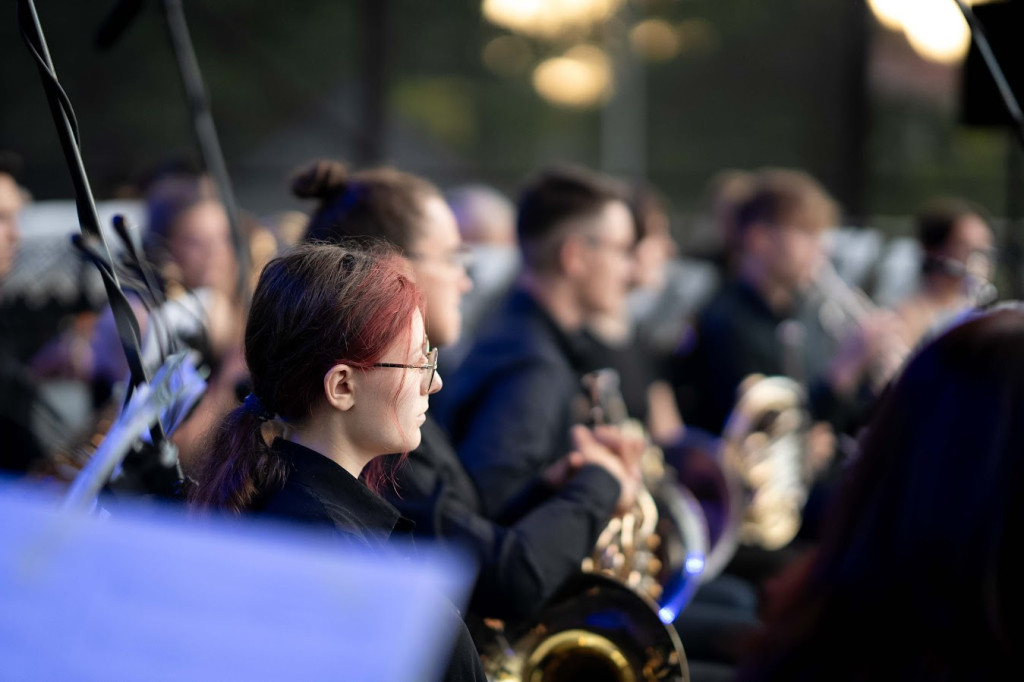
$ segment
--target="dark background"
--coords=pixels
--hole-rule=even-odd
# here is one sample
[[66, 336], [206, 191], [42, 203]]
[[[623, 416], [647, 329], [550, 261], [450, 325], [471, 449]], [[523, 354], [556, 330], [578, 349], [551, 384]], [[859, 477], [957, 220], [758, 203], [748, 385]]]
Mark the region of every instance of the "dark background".
[[[479, 179], [512, 193], [528, 172], [545, 161], [565, 159], [651, 180], [670, 199], [681, 239], [700, 231], [708, 181], [717, 170], [772, 165], [798, 166], [812, 172], [840, 199], [849, 225], [872, 225], [895, 235], [908, 229], [906, 217], [929, 194], [957, 194], [979, 202], [999, 218], [1015, 217], [1009, 171], [1017, 147], [1008, 128], [965, 126], [961, 111], [964, 66], [935, 64], [916, 55], [902, 36], [878, 25], [864, 0], [658, 0], [634, 3], [595, 37], [615, 49], [632, 21], [652, 17], [692, 28], [675, 58], [659, 62], [632, 61], [632, 72], [642, 78], [622, 81], [607, 107], [580, 111], [552, 107], [533, 90], [528, 71], [500, 76], [486, 67], [480, 55], [487, 41], [510, 32], [483, 19], [480, 0], [308, 0], [299, 4], [261, 0], [222, 0], [185, 3], [185, 10], [240, 206], [260, 214], [297, 206], [286, 192], [286, 179], [296, 165], [314, 156], [333, 156], [358, 165], [387, 162], [430, 177], [443, 187]], [[171, 157], [198, 157], [179, 77], [163, 22], [162, 3], [147, 2], [122, 37], [108, 50], [97, 49], [94, 35], [114, 3], [39, 0], [36, 4], [59, 77], [74, 106], [82, 132], [83, 155], [97, 199], [114, 198], [143, 173]], [[37, 73], [18, 34], [13, 1], [0, 19], [0, 148], [14, 149], [26, 160], [24, 183], [37, 198], [69, 198], [71, 185]], [[561, 47], [533, 41], [535, 60]]]

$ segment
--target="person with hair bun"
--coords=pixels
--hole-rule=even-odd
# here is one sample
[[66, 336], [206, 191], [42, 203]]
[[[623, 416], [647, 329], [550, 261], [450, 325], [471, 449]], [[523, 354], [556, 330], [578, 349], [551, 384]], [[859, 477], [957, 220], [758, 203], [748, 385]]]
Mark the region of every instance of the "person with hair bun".
[[[416, 534], [467, 549], [479, 565], [478, 579], [469, 605], [469, 616], [488, 618], [524, 618], [538, 611], [590, 553], [601, 531], [618, 508], [628, 508], [636, 492], [636, 480], [626, 460], [639, 456], [641, 443], [634, 443], [611, 431], [591, 431], [579, 426], [564, 437], [573, 441], [564, 451], [547, 453], [556, 463], [532, 473], [534, 478], [519, 488], [509, 512], [500, 518], [488, 518], [484, 500], [443, 430], [429, 414], [422, 428], [423, 440], [395, 470], [395, 489], [384, 491], [390, 501], [416, 523]], [[384, 238], [403, 253], [424, 294], [427, 335], [442, 349], [456, 342], [462, 331], [460, 299], [471, 285], [466, 273], [464, 253], [456, 220], [438, 188], [426, 180], [388, 167], [349, 172], [338, 161], [316, 160], [299, 170], [292, 185], [297, 196], [320, 199], [311, 216], [307, 240], [336, 241], [354, 238]]]
[[[357, 249], [326, 245], [302, 245], [268, 263], [254, 291], [245, 331], [245, 358], [253, 391], [214, 429], [196, 475], [197, 483], [190, 495], [194, 508], [248, 513], [331, 528], [337, 535], [363, 549], [383, 553], [390, 540], [407, 536], [411, 524], [375, 492], [383, 479], [380, 456], [417, 448], [430, 397], [443, 386], [424, 328], [422, 295], [402, 262], [391, 250], [380, 248]], [[446, 680], [484, 680], [483, 669], [464, 623], [458, 622], [458, 636]], [[268, 445], [263, 432], [270, 422], [287, 428]]]

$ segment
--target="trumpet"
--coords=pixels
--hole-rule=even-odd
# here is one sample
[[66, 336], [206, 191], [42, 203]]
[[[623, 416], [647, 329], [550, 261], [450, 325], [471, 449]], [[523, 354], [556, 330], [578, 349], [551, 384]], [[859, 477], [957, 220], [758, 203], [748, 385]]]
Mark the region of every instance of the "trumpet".
[[[851, 334], [863, 328], [870, 317], [884, 311], [863, 290], [848, 283], [836, 270], [830, 259], [825, 257], [811, 290], [822, 299], [817, 315], [823, 328], [837, 343], [841, 343]], [[894, 334], [884, 354], [873, 359], [868, 370], [872, 387], [876, 393], [890, 381], [908, 356], [911, 350], [902, 337]]]

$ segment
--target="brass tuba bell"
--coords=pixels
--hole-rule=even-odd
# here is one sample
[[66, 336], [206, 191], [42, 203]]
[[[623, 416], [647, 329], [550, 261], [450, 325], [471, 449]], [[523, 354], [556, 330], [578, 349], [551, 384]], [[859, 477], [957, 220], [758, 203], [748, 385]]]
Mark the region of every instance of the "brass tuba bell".
[[653, 682], [657, 681], [688, 682], [689, 672], [683, 647], [674, 628], [661, 622], [654, 602], [606, 575], [581, 572], [569, 580], [552, 598], [535, 619], [515, 624], [482, 621], [469, 623], [489, 680], [495, 682]]

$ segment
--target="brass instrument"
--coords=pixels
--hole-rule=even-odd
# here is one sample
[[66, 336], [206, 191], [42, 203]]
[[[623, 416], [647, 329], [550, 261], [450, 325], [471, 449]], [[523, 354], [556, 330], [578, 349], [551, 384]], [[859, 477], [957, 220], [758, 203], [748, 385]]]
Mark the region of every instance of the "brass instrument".
[[529, 622], [511, 625], [492, 621], [468, 622], [489, 680], [493, 682], [549, 682], [585, 680], [589, 682], [689, 682], [689, 671], [683, 647], [674, 628], [660, 621], [655, 602], [610, 577], [596, 573], [581, 572], [569, 580], [549, 602], [537, 618]]
[[[877, 313], [880, 309], [864, 291], [850, 284], [838, 273], [830, 260], [825, 258], [813, 285], [813, 292], [820, 296], [821, 302], [818, 312], [819, 321], [824, 329], [838, 343], [854, 330], [863, 325], [868, 316]], [[905, 343], [898, 339], [899, 343], [893, 344], [889, 353], [875, 360], [869, 370], [869, 377], [876, 392], [880, 391], [893, 377], [911, 350]]]
[[810, 423], [804, 390], [796, 381], [788, 377], [755, 375], [747, 378], [739, 387], [739, 398], [725, 425], [721, 439], [721, 463], [733, 489], [730, 501], [730, 517], [734, 532], [729, 533], [732, 554], [738, 544], [755, 545], [769, 550], [778, 549], [789, 543], [799, 531], [810, 484], [806, 435]]
[[[642, 464], [644, 483], [632, 508], [609, 522], [601, 534], [591, 555], [583, 560], [580, 572], [567, 581], [535, 618], [517, 624], [489, 619], [468, 622], [490, 682], [556, 682], [577, 680], [619, 682], [689, 681], [685, 651], [672, 622], [692, 596], [699, 583], [706, 543], [706, 530], [697, 501], [672, 483], [659, 449], [652, 446], [645, 451]], [[618, 389], [618, 375], [612, 370], [600, 370], [584, 377], [591, 423], [615, 424], [642, 434], [640, 423], [628, 419]]]
[[[737, 391], [737, 400], [723, 429], [719, 446], [719, 459], [730, 487], [728, 545], [717, 548], [723, 556], [730, 557], [740, 544], [757, 546], [770, 550], [779, 549], [793, 540], [799, 531], [813, 476], [809, 460], [808, 440], [812, 423], [803, 386], [794, 377], [803, 374], [799, 367], [790, 366], [791, 376], [767, 376], [753, 373], [743, 381]], [[847, 283], [826, 257], [810, 292], [820, 298], [818, 317], [822, 327], [837, 343], [864, 324], [867, 317], [879, 311], [879, 307], [861, 290]], [[869, 369], [869, 376], [876, 391], [892, 378], [909, 350], [901, 344], [894, 344], [890, 353], [876, 359]], [[796, 365], [802, 350], [803, 331], [786, 329], [794, 333], [782, 335], [790, 365]]]
[[[675, 615], [682, 610], [699, 584], [709, 543], [707, 525], [700, 505], [692, 494], [678, 482], [661, 449], [650, 441], [642, 424], [629, 416], [619, 389], [619, 377], [615, 370], [603, 369], [589, 373], [582, 378], [589, 400], [589, 421], [593, 424], [611, 424], [643, 439], [646, 445], [641, 462], [643, 484], [632, 508], [620, 516], [612, 518], [599, 537], [592, 555], [583, 560], [583, 571], [602, 573], [617, 579], [655, 601], [670, 600]], [[665, 594], [665, 586], [673, 583], [673, 594]]]

